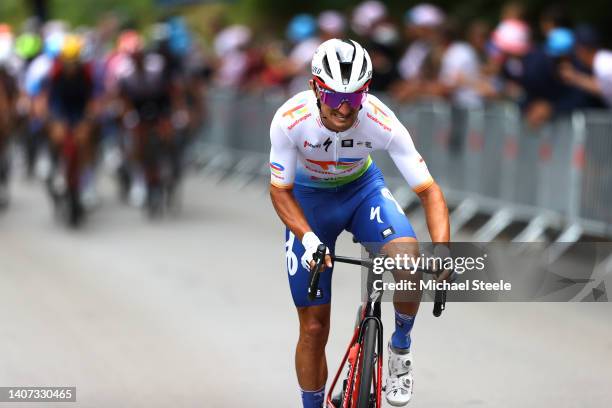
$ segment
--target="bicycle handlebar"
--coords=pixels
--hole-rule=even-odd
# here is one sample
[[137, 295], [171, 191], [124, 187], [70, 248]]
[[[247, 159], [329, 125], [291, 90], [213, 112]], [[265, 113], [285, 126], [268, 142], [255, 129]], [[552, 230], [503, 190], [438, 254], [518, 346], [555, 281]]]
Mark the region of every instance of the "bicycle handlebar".
[[316, 297], [318, 290], [318, 286], [320, 271], [325, 262], [326, 247], [324, 244], [320, 244], [317, 248], [317, 250], [313, 257], [314, 262], [315, 260], [315, 265], [311, 271], [311, 276], [310, 283], [308, 289], [308, 297], [310, 301], [314, 301]]
[[[324, 244], [320, 244], [317, 249], [316, 253], [313, 254], [313, 260], [315, 261], [315, 265], [311, 270], [310, 283], [308, 289], [308, 297], [311, 302], [315, 300], [318, 290], [318, 286], [321, 269], [324, 265], [327, 248]], [[375, 265], [372, 259], [366, 259], [332, 255], [331, 256], [333, 262], [337, 262], [362, 266], [367, 268], [371, 268]], [[446, 290], [435, 290], [433, 314], [435, 317], [439, 317], [445, 309], [446, 297]], [[420, 268], [416, 268], [415, 271], [432, 274], [437, 274], [437, 272], [428, 269]]]

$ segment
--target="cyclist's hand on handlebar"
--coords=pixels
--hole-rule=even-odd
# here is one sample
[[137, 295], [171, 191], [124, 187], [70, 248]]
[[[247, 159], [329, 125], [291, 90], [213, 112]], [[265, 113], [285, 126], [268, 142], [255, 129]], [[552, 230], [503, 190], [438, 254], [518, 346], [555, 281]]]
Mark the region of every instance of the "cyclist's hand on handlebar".
[[[302, 266], [307, 269], [312, 270], [316, 263], [314, 259], [314, 255], [317, 251], [318, 248], [322, 243], [318, 237], [312, 231], [308, 231], [302, 238], [302, 243], [305, 249], [304, 254], [301, 259]], [[326, 253], [324, 265], [327, 267], [331, 267], [332, 263], [328, 247], [326, 249]]]
[[[323, 265], [321, 266], [320, 271], [321, 273], [325, 268], [329, 268], [332, 267], [333, 263], [332, 262], [331, 255], [329, 255], [329, 252], [328, 252], [325, 257], [325, 261]], [[313, 260], [311, 260], [310, 263], [310, 268], [308, 268], [312, 271], [316, 264], [317, 263]]]

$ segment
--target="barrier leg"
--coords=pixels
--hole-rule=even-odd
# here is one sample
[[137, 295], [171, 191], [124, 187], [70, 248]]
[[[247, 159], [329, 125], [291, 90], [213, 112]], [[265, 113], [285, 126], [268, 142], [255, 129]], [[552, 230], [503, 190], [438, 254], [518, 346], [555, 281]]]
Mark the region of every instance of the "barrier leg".
[[476, 242], [490, 242], [504, 230], [508, 226], [513, 222], [514, 216], [512, 211], [508, 209], [501, 209], [494, 214], [488, 222], [484, 225], [476, 232], [474, 236]]
[[[534, 242], [542, 238], [546, 229], [552, 225], [550, 217], [544, 214], [540, 214], [531, 220], [524, 230], [519, 233], [511, 242], [518, 243], [522, 243], [526, 244], [532, 242]], [[523, 247], [527, 245], [522, 245]]]
[[452, 212], [450, 216], [451, 223], [450, 228], [452, 235], [456, 234], [462, 228], [477, 214], [478, 210], [478, 205], [476, 201], [468, 198], [462, 201]]
[[563, 231], [560, 235], [555, 241], [548, 249], [549, 255], [549, 262], [554, 262], [560, 258], [571, 246], [579, 240], [583, 232], [583, 228], [577, 223], [573, 223]]
[[238, 161], [232, 170], [232, 172], [227, 174], [223, 180], [234, 187], [239, 188], [247, 183], [252, 173], [255, 172], [260, 162], [256, 158], [250, 157], [244, 157]]

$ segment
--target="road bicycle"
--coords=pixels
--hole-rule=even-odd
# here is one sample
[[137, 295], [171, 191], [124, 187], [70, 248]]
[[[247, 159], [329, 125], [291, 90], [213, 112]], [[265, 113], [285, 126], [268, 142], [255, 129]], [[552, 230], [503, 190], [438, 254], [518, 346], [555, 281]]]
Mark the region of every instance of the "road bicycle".
[[[334, 377], [325, 401], [327, 408], [382, 408], [383, 354], [383, 326], [381, 318], [381, 299], [384, 291], [380, 289], [374, 289], [368, 293], [367, 298], [358, 310], [357, 321], [354, 332], [337, 372]], [[310, 282], [308, 289], [308, 297], [312, 302], [316, 297], [318, 289], [319, 275], [324, 264], [326, 249], [325, 245], [320, 244], [314, 256], [315, 264], [311, 271]], [[332, 255], [333, 262], [346, 263], [366, 267], [368, 272], [368, 288], [372, 287], [372, 279], [375, 275], [373, 271], [374, 263], [372, 253], [369, 259], [363, 259]], [[434, 316], [439, 317], [445, 308], [446, 298], [446, 290], [436, 290], [434, 297], [434, 305], [433, 312]], [[335, 390], [344, 371], [345, 376], [341, 384], [340, 392], [334, 396]], [[428, 269], [416, 268], [419, 273], [436, 274], [436, 272]]]

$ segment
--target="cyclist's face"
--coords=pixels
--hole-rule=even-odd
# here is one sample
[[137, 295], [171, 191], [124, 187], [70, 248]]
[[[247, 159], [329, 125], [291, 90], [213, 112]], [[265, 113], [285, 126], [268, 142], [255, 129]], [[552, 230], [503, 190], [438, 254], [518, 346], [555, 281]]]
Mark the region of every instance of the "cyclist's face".
[[352, 127], [356, 120], [361, 106], [359, 106], [352, 108], [348, 102], [344, 102], [338, 107], [334, 109], [321, 101], [312, 79], [311, 82], [311, 87], [317, 96], [321, 110], [321, 118], [324, 126], [333, 131], [340, 132], [345, 131]]

